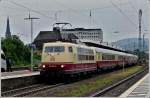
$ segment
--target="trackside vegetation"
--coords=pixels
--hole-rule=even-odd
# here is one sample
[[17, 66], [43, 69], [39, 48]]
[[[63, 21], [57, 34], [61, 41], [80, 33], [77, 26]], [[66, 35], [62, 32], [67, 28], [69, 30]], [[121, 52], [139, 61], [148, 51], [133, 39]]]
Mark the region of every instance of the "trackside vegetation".
[[68, 96], [72, 97], [72, 96], [74, 97], [83, 96], [88, 94], [92, 92], [97, 90], [98, 89], [103, 88], [114, 83], [115, 82], [128, 76], [139, 71], [144, 67], [140, 66], [134, 66], [132, 67], [126, 68], [124, 71], [124, 72], [121, 70], [117, 72], [114, 73], [112, 72], [106, 75], [101, 75], [97, 77], [95, 77], [87, 81], [88, 80], [82, 80], [84, 81], [73, 84], [73, 86], [71, 86], [67, 87], [62, 90], [58, 90], [54, 95], [55, 96]]
[[26, 65], [30, 64], [30, 49], [25, 45], [24, 44], [19, 38], [18, 36], [14, 35], [12, 37], [4, 38], [2, 39], [1, 44], [3, 46], [1, 46], [6, 56], [6, 57], [11, 59], [13, 63], [13, 65], [19, 65], [23, 66], [21, 65]]

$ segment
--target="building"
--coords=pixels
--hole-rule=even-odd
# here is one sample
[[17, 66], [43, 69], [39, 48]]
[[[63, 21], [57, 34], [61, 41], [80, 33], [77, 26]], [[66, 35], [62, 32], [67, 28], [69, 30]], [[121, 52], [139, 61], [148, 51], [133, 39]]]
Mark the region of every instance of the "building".
[[73, 41], [78, 39], [79, 40], [82, 42], [84, 39], [84, 41], [88, 40], [89, 41], [93, 41], [99, 43], [103, 41], [103, 33], [101, 29], [86, 29], [82, 28], [68, 29], [64, 29], [60, 30], [60, 28], [56, 27], [55, 28], [54, 26], [53, 31], [40, 31], [40, 32], [34, 40], [34, 43], [36, 47], [38, 50], [42, 50], [43, 43], [49, 42], [60, 41]]
[[79, 40], [87, 40], [91, 41], [89, 40], [94, 41], [98, 43], [103, 42], [103, 33], [101, 29], [88, 29], [80, 28], [76, 28], [74, 29], [62, 29], [61, 34], [62, 38], [68, 38], [65, 36], [68, 36], [68, 34], [73, 34], [78, 37]]
[[11, 37], [10, 26], [9, 22], [9, 18], [7, 18], [7, 23], [5, 35], [6, 38]]
[[34, 40], [34, 43], [36, 47], [38, 50], [42, 50], [43, 43], [52, 42], [57, 41], [61, 41], [59, 40], [63, 41], [65, 39], [70, 40], [75, 39], [79, 39], [73, 34], [69, 34], [64, 38], [62, 40], [62, 37], [60, 32], [61, 31], [57, 29], [59, 28], [53, 28], [53, 31], [40, 31], [40, 32]]
[[40, 32], [34, 40], [34, 43], [39, 50], [41, 50], [43, 45], [43, 43], [55, 41], [59, 39], [59, 33], [58, 32], [50, 31], [40, 31]]

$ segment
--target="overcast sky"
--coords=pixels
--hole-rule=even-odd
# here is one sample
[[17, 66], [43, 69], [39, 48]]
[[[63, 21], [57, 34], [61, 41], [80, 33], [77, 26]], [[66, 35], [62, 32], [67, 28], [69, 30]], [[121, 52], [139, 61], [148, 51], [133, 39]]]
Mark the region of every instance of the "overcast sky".
[[[6, 27], [6, 22], [7, 16], [9, 16], [10, 22], [10, 27], [12, 34], [16, 34], [20, 36], [22, 40], [26, 43], [30, 42], [30, 22], [26, 20], [23, 19], [27, 17], [28, 17], [28, 13], [30, 12], [32, 17], [36, 17], [40, 18], [39, 20], [35, 20], [34, 23], [34, 37], [36, 37], [39, 32], [45, 30], [52, 30], [52, 26], [56, 21], [59, 22], [68, 22], [72, 24], [75, 29], [75, 27], [94, 28], [100, 28], [103, 30], [104, 36], [104, 41], [112, 42], [115, 41], [125, 38], [136, 37], [138, 37], [138, 9], [142, 9], [143, 12], [142, 17], [142, 31], [143, 33], [148, 32], [150, 25], [148, 24], [149, 18], [150, 20], [149, 14], [150, 10], [148, 9], [150, 5], [150, 1], [148, 0], [1, 0], [0, 3], [0, 35], [3, 36], [5, 35]], [[91, 11], [91, 23], [90, 20], [90, 9]], [[120, 32], [118, 33], [112, 33], [116, 31]], [[55, 17], [57, 12], [57, 19]]]

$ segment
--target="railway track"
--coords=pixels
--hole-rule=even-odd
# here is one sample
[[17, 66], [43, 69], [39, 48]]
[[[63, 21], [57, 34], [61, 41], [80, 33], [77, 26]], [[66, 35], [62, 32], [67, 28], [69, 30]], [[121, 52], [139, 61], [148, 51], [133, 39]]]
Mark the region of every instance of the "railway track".
[[48, 89], [50, 89], [63, 85], [63, 83], [58, 83], [60, 84], [51, 85], [41, 84], [37, 84], [30, 86], [16, 89], [8, 91], [3, 92], [2, 91], [1, 96], [6, 97], [11, 97], [9, 96], [14, 97], [21, 97], [29, 95], [34, 93], [37, 92]]
[[114, 90], [113, 91], [115, 94], [115, 90], [114, 89], [123, 84], [130, 80], [135, 78], [135, 77], [144, 73], [148, 71], [148, 68], [144, 68], [143, 70], [132, 75], [126, 78], [125, 78], [122, 80], [116, 83], [101, 90], [96, 92], [89, 96], [92, 97], [98, 97], [102, 96], [110, 91]]
[[[37, 84], [26, 87], [16, 89], [7, 91], [1, 93], [1, 96], [6, 97], [16, 97], [31, 96], [32, 94], [36, 94], [35, 93], [47, 90], [52, 90], [58, 87], [63, 86], [64, 86], [65, 83], [59, 83], [57, 84], [52, 85], [42, 84]], [[147, 68], [145, 68], [145, 69], [128, 77], [114, 84], [113, 85], [106, 88], [91, 95], [89, 96], [92, 97], [97, 97], [102, 95], [116, 87], [124, 83], [129, 80], [145, 71]]]

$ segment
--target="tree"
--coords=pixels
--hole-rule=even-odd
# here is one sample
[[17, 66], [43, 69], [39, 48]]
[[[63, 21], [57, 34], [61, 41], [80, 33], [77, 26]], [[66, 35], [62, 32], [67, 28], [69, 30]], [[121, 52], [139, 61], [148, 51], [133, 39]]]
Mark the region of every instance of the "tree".
[[28, 47], [24, 45], [24, 43], [20, 40], [18, 36], [14, 35], [12, 37], [8, 38], [2, 39], [2, 48], [7, 58], [8, 56], [13, 61], [15, 65], [19, 65], [21, 64], [25, 65], [30, 63], [30, 51]]

